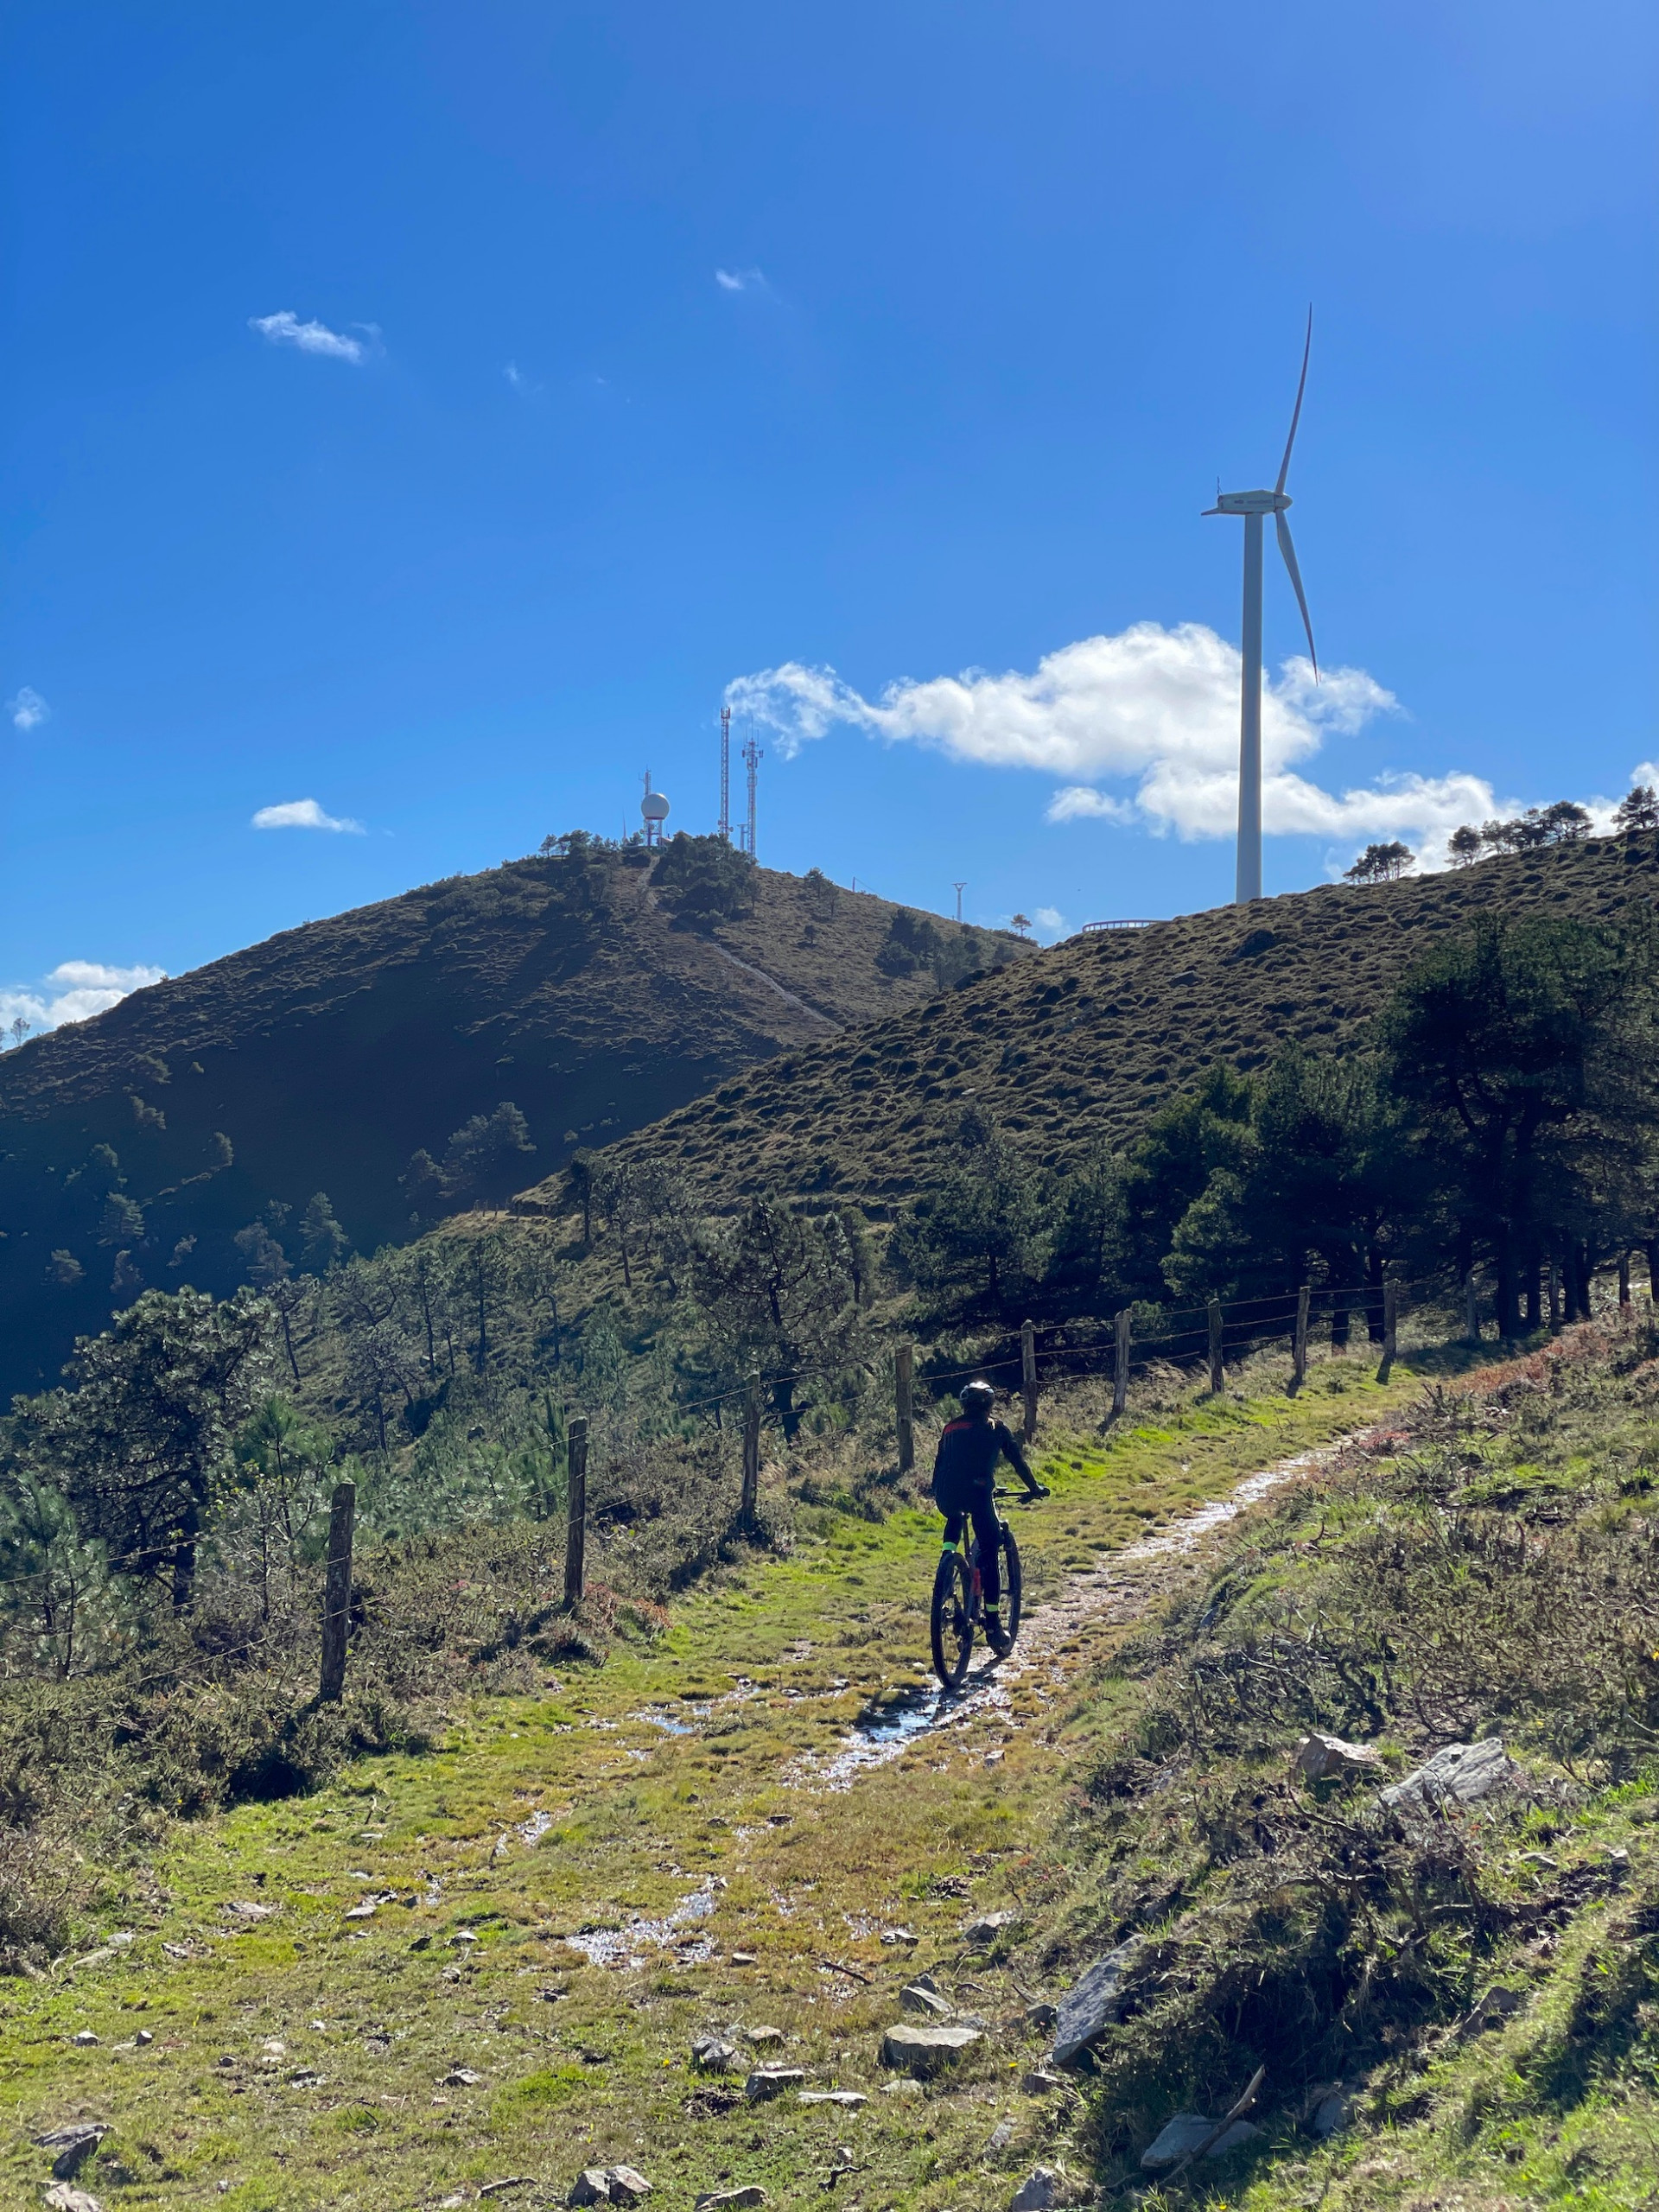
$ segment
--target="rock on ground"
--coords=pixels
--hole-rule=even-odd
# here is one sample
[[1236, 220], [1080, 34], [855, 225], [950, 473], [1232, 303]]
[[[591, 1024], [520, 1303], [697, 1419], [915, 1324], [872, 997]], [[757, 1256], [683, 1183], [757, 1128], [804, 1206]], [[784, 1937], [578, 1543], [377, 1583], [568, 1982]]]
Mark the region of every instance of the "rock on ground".
[[732, 2043], [716, 2036], [704, 2036], [695, 2040], [691, 2046], [692, 2065], [699, 2070], [708, 2072], [728, 2072], [736, 2070], [742, 2063], [741, 2055]]
[[768, 2202], [766, 2191], [760, 2184], [747, 2184], [699, 2196], [694, 2200], [694, 2212], [744, 2212], [744, 2208], [764, 2207]]
[[836, 2089], [828, 2091], [801, 2090], [798, 2094], [798, 2101], [804, 2104], [830, 2104], [849, 2110], [860, 2108], [868, 2101], [865, 2093], [845, 2089]]
[[745, 2095], [751, 2103], [770, 2101], [791, 2088], [799, 2088], [806, 2080], [805, 2069], [798, 2068], [772, 2067], [755, 2069], [748, 2076], [745, 2085]]
[[104, 2212], [100, 2200], [66, 2182], [52, 2183], [46, 2190], [43, 2202], [49, 2212]]
[[1313, 2104], [1306, 2122], [1310, 2133], [1319, 2140], [1325, 2142], [1351, 2124], [1356, 2097], [1351, 2090], [1339, 2084], [1325, 2091]]
[[1127, 2000], [1122, 1984], [1145, 1939], [1133, 1936], [1090, 1966], [1074, 1987], [1059, 2000], [1052, 2056], [1053, 2063], [1069, 2064], [1096, 2036], [1121, 2018]]
[[1333, 1735], [1318, 1732], [1299, 1739], [1294, 1762], [1305, 1778], [1313, 1781], [1364, 1771], [1380, 1766], [1379, 1754], [1372, 1746], [1349, 1742]]
[[572, 2187], [566, 2202], [579, 2207], [606, 2203], [632, 2205], [639, 2202], [651, 2193], [652, 2184], [636, 2170], [624, 2164], [603, 2168], [584, 2169]]
[[1067, 2204], [1072, 2193], [1069, 2181], [1063, 2170], [1039, 2164], [1019, 2186], [1011, 2199], [1010, 2212], [1051, 2212], [1051, 2209]]
[[1381, 1791], [1381, 1802], [1390, 1807], [1436, 1806], [1442, 1803], [1469, 1804], [1503, 1789], [1516, 1788], [1522, 1778], [1522, 1770], [1507, 1755], [1501, 1738], [1491, 1738], [1473, 1745], [1454, 1744], [1447, 1746], [1401, 1782]]
[[1489, 1989], [1460, 2024], [1459, 2034], [1465, 2037], [1500, 2028], [1505, 2020], [1523, 2008], [1527, 1999], [1523, 1991], [1497, 1985]]
[[[1174, 2116], [1142, 2155], [1141, 2164], [1147, 2168], [1173, 2164], [1196, 2152], [1219, 2124], [1217, 2120], [1198, 2114], [1180, 2113]], [[1262, 2131], [1249, 2120], [1241, 2120], [1233, 2123], [1208, 2150], [1207, 2157], [1217, 2158], [1246, 2142], [1260, 2136]]]
[[913, 2074], [929, 2074], [950, 2063], [982, 2037], [980, 2031], [961, 2024], [920, 2025], [903, 2023], [887, 2030], [880, 2050], [883, 2064]]
[[953, 2008], [948, 2001], [934, 1990], [918, 1982], [906, 1986], [900, 1993], [900, 2003], [906, 2012], [938, 2020], [947, 2020], [952, 2016]]
[[32, 2137], [35, 2146], [54, 2152], [52, 2173], [54, 2180], [71, 2181], [108, 2132], [107, 2126], [97, 2122], [73, 2123]]
[[1016, 1910], [1004, 1910], [981, 1916], [967, 1923], [963, 1931], [964, 1939], [970, 1946], [982, 1947], [991, 1945], [1003, 1932], [1019, 1925], [1021, 1916]]

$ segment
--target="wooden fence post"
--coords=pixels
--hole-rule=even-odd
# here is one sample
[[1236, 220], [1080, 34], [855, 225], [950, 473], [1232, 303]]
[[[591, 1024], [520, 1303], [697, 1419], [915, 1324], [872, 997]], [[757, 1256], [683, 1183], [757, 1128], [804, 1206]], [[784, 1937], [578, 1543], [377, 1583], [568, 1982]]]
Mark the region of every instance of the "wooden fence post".
[[1211, 1298], [1207, 1307], [1209, 1376], [1209, 1388], [1212, 1395], [1221, 1395], [1224, 1386], [1223, 1345], [1223, 1312], [1220, 1301]]
[[895, 1400], [899, 1466], [901, 1472], [911, 1471], [914, 1463], [913, 1398], [913, 1344], [905, 1342], [895, 1349]]
[[760, 1386], [758, 1374], [751, 1379], [746, 1401], [742, 1444], [742, 1471], [740, 1516], [741, 1525], [746, 1532], [753, 1529], [757, 1510], [760, 1423]]
[[1033, 1323], [1027, 1319], [1021, 1326], [1021, 1352], [1022, 1390], [1024, 1404], [1023, 1439], [1027, 1444], [1033, 1440], [1036, 1433], [1038, 1413], [1038, 1382]]
[[1395, 1357], [1397, 1338], [1397, 1282], [1390, 1277], [1383, 1285], [1383, 1327], [1382, 1357], [1379, 1368], [1379, 1379], [1386, 1379]]
[[345, 1686], [352, 1581], [355, 1485], [343, 1481], [334, 1491], [331, 1504], [328, 1554], [324, 1599], [319, 1701], [339, 1701]]
[[586, 1483], [588, 1433], [587, 1418], [577, 1414], [569, 1421], [567, 1437], [568, 1482], [564, 1601], [572, 1611], [582, 1601], [585, 1587], [585, 1541]]
[[1469, 1344], [1477, 1345], [1481, 1342], [1481, 1329], [1475, 1271], [1471, 1268], [1465, 1276], [1465, 1337]]
[[1125, 1307], [1116, 1316], [1116, 1348], [1113, 1408], [1114, 1416], [1121, 1415], [1126, 1409], [1131, 1338], [1131, 1309]]
[[1300, 1387], [1306, 1380], [1311, 1287], [1305, 1284], [1299, 1288], [1293, 1345], [1293, 1376], [1294, 1386]]
[[1627, 1307], [1630, 1305], [1630, 1276], [1629, 1251], [1622, 1251], [1618, 1256], [1618, 1302], [1621, 1308]]

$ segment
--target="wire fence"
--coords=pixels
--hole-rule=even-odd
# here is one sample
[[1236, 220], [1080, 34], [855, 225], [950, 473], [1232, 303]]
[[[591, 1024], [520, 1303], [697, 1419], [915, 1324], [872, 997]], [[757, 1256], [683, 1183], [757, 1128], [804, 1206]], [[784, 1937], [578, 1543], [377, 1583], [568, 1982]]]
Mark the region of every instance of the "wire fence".
[[[1113, 1421], [1128, 1414], [1135, 1377], [1154, 1369], [1205, 1370], [1212, 1391], [1224, 1389], [1227, 1365], [1282, 1345], [1289, 1353], [1287, 1389], [1300, 1386], [1316, 1336], [1335, 1353], [1360, 1332], [1386, 1372], [1396, 1356], [1400, 1315], [1408, 1305], [1455, 1306], [1459, 1294], [1442, 1279], [1415, 1285], [1393, 1278], [1358, 1287], [1314, 1286], [1180, 1307], [1143, 1305], [1002, 1332], [961, 1365], [918, 1361], [914, 1344], [893, 1345], [892, 1414], [901, 1472], [912, 1465], [918, 1391], [937, 1418], [969, 1377], [986, 1379], [1022, 1403], [1026, 1440], [1038, 1433], [1042, 1397], [1059, 1385], [1091, 1378], [1111, 1380]], [[848, 1381], [844, 1362], [756, 1371], [728, 1389], [671, 1404], [675, 1417], [709, 1414], [740, 1401], [745, 1406], [741, 1501], [734, 1529], [747, 1533], [753, 1524], [760, 1437], [770, 1399], [773, 1421], [785, 1417], [785, 1393], [802, 1382]], [[320, 1625], [323, 1650], [319, 1701], [341, 1695], [352, 1618], [355, 1486], [347, 1481], [334, 1487]], [[308, 1663], [296, 1649], [292, 1622], [265, 1627], [231, 1646], [205, 1645], [158, 1663], [131, 1681], [134, 1689], [202, 1673], [265, 1648], [278, 1651], [277, 1669], [295, 1675]], [[175, 1533], [109, 1558], [91, 1551], [70, 1570], [60, 1561], [0, 1576], [0, 1592], [65, 1581], [70, 1572], [90, 1580], [142, 1573], [177, 1557], [183, 1538]], [[587, 1510], [588, 1420], [572, 1408], [567, 1414], [566, 1607], [581, 1604]], [[1465, 1334], [1478, 1342], [1479, 1325], [1472, 1277], [1462, 1284]], [[1619, 1303], [1630, 1299], [1629, 1268], [1620, 1267]], [[373, 1624], [374, 1638], [417, 1634]], [[880, 1370], [866, 1370], [867, 1386]]]

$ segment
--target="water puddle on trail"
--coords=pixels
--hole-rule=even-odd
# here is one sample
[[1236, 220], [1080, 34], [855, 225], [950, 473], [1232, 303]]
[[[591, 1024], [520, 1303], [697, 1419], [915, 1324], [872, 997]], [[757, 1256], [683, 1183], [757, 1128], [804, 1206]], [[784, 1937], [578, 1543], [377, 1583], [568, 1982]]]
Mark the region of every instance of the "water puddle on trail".
[[799, 1763], [788, 1779], [795, 1783], [810, 1782], [835, 1791], [849, 1789], [859, 1772], [885, 1764], [901, 1755], [914, 1742], [972, 1722], [993, 1707], [1007, 1705], [1007, 1694], [990, 1666], [985, 1666], [955, 1693], [931, 1688], [907, 1690], [893, 1699], [867, 1706], [855, 1719], [851, 1732], [829, 1754]]
[[918, 1742], [950, 1734], [995, 1711], [1006, 1714], [1010, 1706], [1008, 1684], [1033, 1673], [1058, 1686], [1073, 1669], [1068, 1653], [1080, 1630], [1095, 1617], [1119, 1615], [1143, 1601], [1145, 1586], [1124, 1570], [1192, 1552], [1208, 1537], [1280, 1487], [1329, 1464], [1360, 1438], [1351, 1437], [1296, 1455], [1245, 1478], [1227, 1497], [1185, 1514], [1166, 1529], [1103, 1557], [1096, 1567], [1073, 1578], [1049, 1602], [1033, 1609], [1022, 1624], [1015, 1649], [1004, 1661], [982, 1662], [956, 1693], [921, 1686], [868, 1704], [832, 1751], [797, 1760], [784, 1778], [793, 1785], [840, 1790], [849, 1789], [860, 1774], [887, 1764]]
[[563, 1942], [583, 1954], [591, 1964], [616, 1969], [644, 1967], [648, 1952], [675, 1943], [682, 1959], [689, 1962], [702, 1961], [712, 1955], [713, 1943], [706, 1938], [687, 1942], [680, 1940], [683, 1931], [714, 1911], [721, 1885], [712, 1878], [688, 1894], [674, 1910], [657, 1918], [638, 1917], [614, 1929], [594, 1929], [564, 1936]]

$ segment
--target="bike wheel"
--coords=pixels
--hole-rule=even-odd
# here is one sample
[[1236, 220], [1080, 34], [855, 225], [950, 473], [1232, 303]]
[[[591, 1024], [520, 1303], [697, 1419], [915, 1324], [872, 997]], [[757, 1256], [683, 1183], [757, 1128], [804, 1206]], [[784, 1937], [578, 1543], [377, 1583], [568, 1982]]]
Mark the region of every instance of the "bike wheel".
[[974, 1642], [970, 1580], [967, 1566], [958, 1553], [952, 1551], [941, 1558], [936, 1576], [931, 1608], [931, 1627], [933, 1663], [943, 1685], [949, 1690], [957, 1688], [967, 1672]]
[[1001, 1614], [1007, 1642], [1011, 1647], [1017, 1636], [1020, 1622], [1022, 1585], [1020, 1560], [1014, 1530], [1004, 1520], [1000, 1523], [997, 1538], [1001, 1590]]

